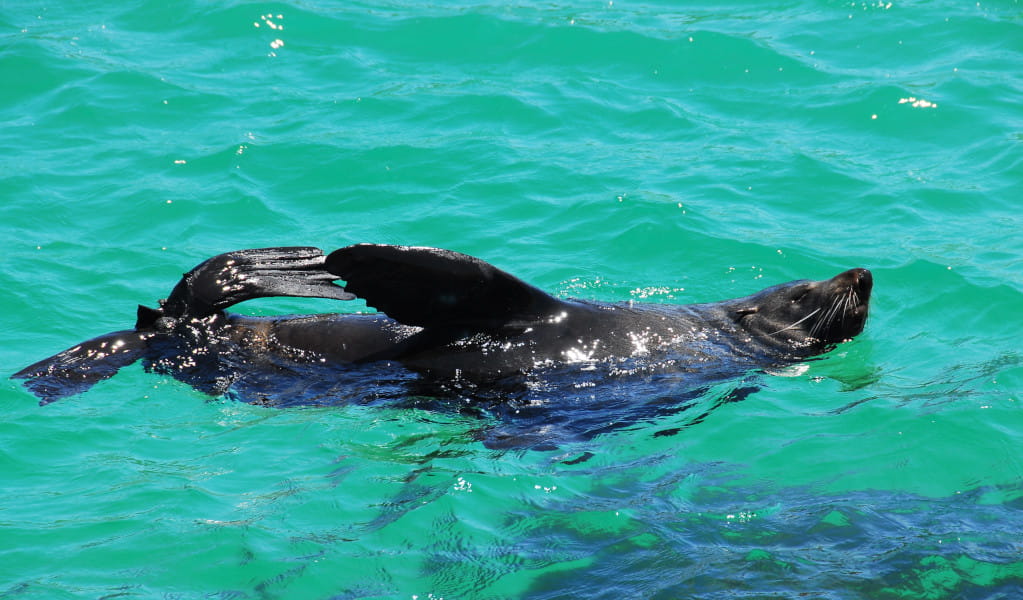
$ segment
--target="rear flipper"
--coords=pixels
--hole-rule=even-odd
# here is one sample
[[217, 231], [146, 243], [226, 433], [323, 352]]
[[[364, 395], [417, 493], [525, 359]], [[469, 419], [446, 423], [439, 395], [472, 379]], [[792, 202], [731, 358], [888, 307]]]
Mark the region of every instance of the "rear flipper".
[[40, 404], [44, 405], [66, 397], [84, 392], [97, 383], [114, 375], [119, 369], [132, 363], [142, 357], [146, 350], [148, 337], [152, 337], [153, 333], [125, 330], [99, 336], [27, 367], [12, 375], [12, 379], [27, 379], [24, 385], [40, 399]]
[[[233, 305], [253, 298], [286, 296], [295, 297], [313, 297], [344, 300], [351, 300], [356, 297], [331, 282], [339, 277], [328, 272], [324, 266], [325, 258], [321, 250], [313, 247], [276, 247], [229, 252], [208, 259], [185, 274], [162, 305], [161, 316], [176, 318], [203, 318]], [[140, 311], [138, 328], [143, 328], [156, 316]]]

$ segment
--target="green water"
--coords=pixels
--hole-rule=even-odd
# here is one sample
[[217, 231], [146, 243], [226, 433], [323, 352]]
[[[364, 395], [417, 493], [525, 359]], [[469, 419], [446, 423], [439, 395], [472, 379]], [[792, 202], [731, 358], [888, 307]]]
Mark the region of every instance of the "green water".
[[[866, 333], [803, 370], [755, 377], [755, 391], [693, 423], [690, 410], [547, 450], [491, 450], [477, 439], [478, 416], [360, 405], [276, 410], [210, 397], [135, 365], [81, 396], [44, 407], [9, 379], [0, 391], [0, 598], [1004, 598], [1023, 595], [1023, 356], [1019, 348], [1023, 302], [1023, 6], [1018, 2], [554, 2], [536, 3], [272, 2], [27, 2], [0, 2], [0, 174], [2, 178], [0, 363], [4, 375], [86, 338], [131, 326], [136, 305], [165, 297], [182, 272], [212, 254], [239, 248], [306, 244], [331, 249], [359, 241], [435, 245], [478, 255], [553, 293], [594, 299], [698, 302], [738, 296], [793, 278], [824, 278], [856, 265], [871, 268], [877, 284]], [[241, 308], [259, 313], [338, 310], [327, 301], [276, 300]]]

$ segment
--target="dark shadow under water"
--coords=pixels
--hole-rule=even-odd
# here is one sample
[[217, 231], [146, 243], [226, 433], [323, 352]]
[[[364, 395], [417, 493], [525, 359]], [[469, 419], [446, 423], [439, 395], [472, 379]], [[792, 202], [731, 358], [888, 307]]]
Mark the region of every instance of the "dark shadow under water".
[[[557, 531], [536, 528], [521, 532], [524, 540], [558, 539], [561, 547], [575, 548], [577, 556], [565, 556], [565, 560], [588, 558], [587, 565], [568, 570], [556, 570], [538, 579], [524, 597], [542, 599], [569, 597], [602, 598], [639, 597], [657, 599], [692, 598], [766, 598], [977, 599], [1016, 599], [1023, 595], [1023, 561], [1016, 522], [1023, 506], [1017, 490], [991, 488], [974, 490], [947, 498], [928, 498], [912, 494], [878, 490], [830, 494], [799, 487], [785, 488], [740, 486], [713, 473], [683, 508], [661, 494], [632, 492], [646, 501], [641, 505], [613, 490], [594, 492], [589, 510], [627, 506], [636, 528], [625, 537], [596, 536], [569, 526]], [[545, 553], [535, 541], [522, 547], [523, 558]], [[1004, 504], [989, 504], [988, 496], [1008, 493], [1017, 498]], [[551, 505], [546, 508], [559, 513], [580, 507]]]

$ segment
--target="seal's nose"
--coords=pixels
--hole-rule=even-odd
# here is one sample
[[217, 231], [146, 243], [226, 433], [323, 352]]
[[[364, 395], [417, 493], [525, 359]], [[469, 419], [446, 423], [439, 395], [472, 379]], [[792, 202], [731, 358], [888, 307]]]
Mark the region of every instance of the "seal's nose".
[[873, 284], [873, 279], [872, 274], [869, 270], [862, 268], [855, 268], [841, 273], [830, 280], [835, 290], [842, 289], [851, 290], [855, 292], [861, 304], [866, 304], [869, 299]]
[[862, 301], [866, 301], [869, 297], [873, 286], [873, 279], [872, 274], [869, 270], [862, 268], [857, 268], [850, 271], [853, 276], [853, 285]]

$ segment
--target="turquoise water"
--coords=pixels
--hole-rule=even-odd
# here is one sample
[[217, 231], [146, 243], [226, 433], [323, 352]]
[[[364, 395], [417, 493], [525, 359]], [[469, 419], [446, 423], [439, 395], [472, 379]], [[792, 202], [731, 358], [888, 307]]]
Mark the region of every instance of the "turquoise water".
[[[694, 410], [664, 415], [550, 450], [491, 449], [476, 434], [488, 418], [440, 411], [360, 405], [275, 410], [208, 396], [135, 364], [86, 394], [44, 407], [12, 380], [0, 385], [0, 598], [1015, 598], [1023, 593], [1023, 357], [1019, 345], [1023, 299], [1023, 6], [1018, 2], [643, 2], [447, 3], [43, 2], [0, 2], [0, 175], [3, 179], [0, 364], [5, 375], [86, 338], [131, 326], [136, 305], [165, 297], [182, 272], [212, 254], [239, 248], [305, 244], [331, 249], [359, 241], [435, 245], [475, 254], [561, 296], [694, 303], [738, 296], [793, 278], [824, 278], [856, 265], [872, 269], [877, 284], [865, 334], [803, 370], [757, 375], [710, 390], [694, 403], [708, 409], [735, 386], [751, 384], [753, 392], [694, 421]], [[339, 310], [328, 301], [273, 300], [240, 307], [258, 314]]]

